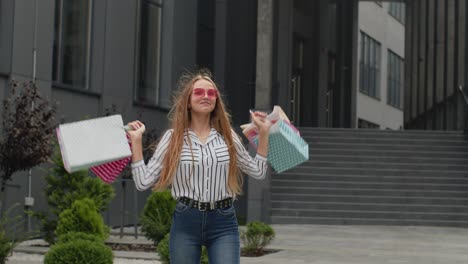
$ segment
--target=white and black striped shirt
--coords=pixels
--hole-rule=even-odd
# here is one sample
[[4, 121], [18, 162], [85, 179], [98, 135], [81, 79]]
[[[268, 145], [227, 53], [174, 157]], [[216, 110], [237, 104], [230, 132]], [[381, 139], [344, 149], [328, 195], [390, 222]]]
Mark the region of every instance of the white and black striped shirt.
[[[222, 200], [226, 198], [235, 196], [228, 189], [227, 185], [229, 166], [229, 157], [228, 148], [222, 135], [212, 128], [205, 144], [200, 141], [194, 132], [187, 130], [188, 132], [184, 139], [179, 165], [172, 186], [172, 195], [176, 200], [180, 197], [186, 197], [203, 202], [209, 202]], [[145, 190], [153, 186], [159, 178], [162, 168], [162, 162], [167, 150], [172, 133], [172, 130], [168, 130], [163, 136], [153, 155], [146, 166], [144, 161], [139, 161], [132, 164], [132, 172], [136, 187], [140, 191]], [[237, 154], [238, 165], [241, 171], [257, 179], [264, 179], [267, 171], [267, 165], [266, 158], [257, 154], [253, 159], [246, 149], [237, 135], [233, 130], [233, 138]], [[192, 145], [192, 151], [190, 150], [188, 138], [189, 135]]]

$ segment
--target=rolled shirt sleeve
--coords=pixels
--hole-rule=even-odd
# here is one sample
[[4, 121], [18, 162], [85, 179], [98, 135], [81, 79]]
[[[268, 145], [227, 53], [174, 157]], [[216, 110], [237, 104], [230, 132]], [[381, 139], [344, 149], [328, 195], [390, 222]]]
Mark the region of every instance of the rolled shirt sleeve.
[[266, 176], [268, 166], [267, 165], [267, 158], [262, 156], [258, 154], [254, 157], [251, 156], [244, 146], [241, 140], [237, 134], [233, 130], [233, 139], [236, 150], [237, 155], [238, 165], [241, 171], [250, 176], [256, 179], [264, 179]]
[[153, 155], [146, 165], [143, 160], [132, 163], [131, 167], [133, 179], [136, 187], [138, 191], [143, 191], [151, 187], [156, 183], [160, 176], [163, 166], [162, 162], [167, 151], [172, 134], [172, 130], [166, 131], [158, 145]]

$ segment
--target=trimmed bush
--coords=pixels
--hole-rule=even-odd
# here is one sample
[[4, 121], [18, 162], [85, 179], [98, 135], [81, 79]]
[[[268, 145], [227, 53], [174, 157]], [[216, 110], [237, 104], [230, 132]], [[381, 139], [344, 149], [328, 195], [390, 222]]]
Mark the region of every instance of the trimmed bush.
[[92, 200], [88, 198], [83, 199], [75, 201], [73, 204], [71, 209], [64, 210], [59, 216], [59, 220], [56, 231], [56, 235], [59, 237], [67, 233], [72, 232], [81, 232], [93, 235], [95, 235], [103, 240], [107, 238], [109, 234], [109, 229], [104, 223], [102, 216], [99, 214], [96, 206]]
[[246, 227], [247, 227], [246, 231], [242, 231], [240, 237], [243, 242], [244, 246], [244, 252], [249, 254], [253, 253], [258, 254], [264, 253], [263, 252], [264, 247], [268, 245], [274, 239], [275, 233], [272, 227], [262, 222], [255, 221], [248, 223]]
[[169, 233], [157, 244], [157, 248], [156, 250], [160, 257], [161, 262], [165, 263], [170, 263], [170, 247], [169, 245], [170, 235]]
[[58, 243], [50, 248], [50, 249], [45, 256], [44, 261], [45, 264], [82, 264], [86, 263], [99, 264], [113, 264], [113, 257], [112, 250], [101, 242], [92, 242], [88, 240], [78, 239], [76, 240], [71, 240], [65, 243]]
[[[170, 235], [169, 233], [158, 243], [157, 248], [157, 253], [159, 254], [161, 262], [165, 263], [166, 264], [170, 263], [170, 248], [169, 244], [170, 240]], [[205, 246], [203, 246], [202, 249], [200, 264], [208, 264], [209, 262], [208, 254], [207, 250]]]
[[142, 231], [148, 239], [153, 241], [156, 244], [162, 239], [169, 233], [172, 221], [172, 216], [177, 202], [173, 199], [169, 190], [161, 192], [153, 192], [148, 198], [146, 203], [142, 214], [140, 218], [140, 222], [142, 227]]
[[44, 239], [50, 244], [55, 243], [56, 236], [55, 232], [57, 225], [59, 215], [66, 209], [70, 209], [74, 201], [86, 198], [92, 199], [100, 212], [106, 210], [115, 194], [112, 186], [106, 184], [97, 178], [90, 177], [87, 171], [83, 170], [70, 174], [65, 170], [59, 148], [56, 146], [52, 161], [53, 166], [50, 170], [50, 174], [45, 177], [47, 184], [45, 191], [45, 195], [49, 210], [42, 212], [32, 212], [31, 214], [41, 221], [42, 225], [40, 230], [44, 235]]
[[101, 238], [95, 235], [81, 232], [70, 232], [60, 236], [58, 239], [58, 243], [67, 243], [71, 241], [80, 240], [84, 240], [94, 242], [99, 242], [104, 243], [104, 240]]

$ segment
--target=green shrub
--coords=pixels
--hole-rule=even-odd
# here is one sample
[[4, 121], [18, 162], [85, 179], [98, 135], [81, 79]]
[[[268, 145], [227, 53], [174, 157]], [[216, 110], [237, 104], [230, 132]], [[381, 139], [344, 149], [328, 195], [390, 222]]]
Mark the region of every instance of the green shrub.
[[18, 208], [20, 204], [16, 204], [6, 210], [4, 214], [0, 219], [0, 264], [4, 264], [13, 249], [18, 243], [26, 239], [27, 235], [31, 235], [21, 231], [23, 227], [24, 221], [21, 215], [16, 212], [16, 208]]
[[6, 236], [5, 231], [1, 230], [0, 231], [0, 264], [2, 264], [6, 263], [7, 258], [10, 254], [10, 253], [14, 246], [14, 243]]
[[99, 242], [104, 243], [104, 240], [101, 238], [95, 235], [81, 232], [70, 232], [59, 236], [57, 243], [67, 243], [71, 241], [80, 240], [84, 240], [94, 242]]
[[87, 198], [83, 198], [85, 199], [75, 201], [72, 206], [71, 209], [67, 209], [62, 212], [59, 217], [59, 220], [56, 231], [56, 235], [59, 237], [69, 232], [81, 232], [97, 236], [103, 240], [107, 238], [109, 234], [109, 229], [104, 223], [102, 216], [98, 212], [98, 211], [92, 199]]
[[50, 249], [45, 256], [44, 261], [45, 264], [81, 264], [85, 263], [100, 264], [113, 264], [113, 257], [112, 250], [101, 242], [93, 242], [88, 240], [78, 239], [76, 240], [71, 240], [65, 243], [58, 243], [50, 248]]
[[142, 231], [148, 239], [153, 241], [156, 245], [167, 233], [169, 233], [171, 225], [173, 212], [177, 202], [173, 199], [169, 190], [161, 192], [153, 192], [148, 198], [146, 203], [142, 214], [140, 220]]
[[156, 250], [160, 257], [160, 260], [164, 263], [170, 263], [170, 251], [169, 246], [170, 234], [168, 233], [157, 245], [157, 246]]
[[85, 198], [92, 199], [100, 212], [106, 210], [115, 194], [112, 186], [106, 184], [97, 178], [90, 177], [87, 171], [80, 171], [70, 174], [65, 170], [59, 148], [57, 147], [51, 161], [53, 166], [50, 170], [50, 174], [45, 177], [47, 184], [45, 191], [45, 195], [49, 210], [45, 212], [32, 212], [31, 214], [42, 222], [41, 231], [44, 235], [44, 239], [51, 244], [55, 243], [55, 231], [57, 227], [58, 216], [65, 210], [71, 208], [73, 202]]
[[[170, 235], [169, 233], [158, 243], [157, 248], [157, 252], [160, 256], [160, 260], [165, 264], [170, 263], [170, 250], [169, 243], [170, 239]], [[207, 264], [209, 263], [208, 258], [208, 254], [207, 250], [205, 246], [203, 246], [202, 249], [200, 264]]]
[[262, 222], [255, 221], [247, 224], [246, 231], [241, 231], [240, 237], [244, 245], [244, 252], [248, 253], [252, 253], [261, 254], [263, 251], [264, 247], [268, 245], [275, 237], [275, 233], [272, 227]]

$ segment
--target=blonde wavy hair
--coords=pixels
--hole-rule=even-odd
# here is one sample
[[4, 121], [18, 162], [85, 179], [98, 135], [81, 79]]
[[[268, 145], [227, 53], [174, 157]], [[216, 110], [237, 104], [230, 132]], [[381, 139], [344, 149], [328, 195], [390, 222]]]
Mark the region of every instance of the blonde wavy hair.
[[[189, 107], [190, 100], [194, 84], [199, 80], [203, 79], [211, 82], [218, 93], [214, 110], [211, 113], [211, 126], [215, 128], [223, 137], [228, 149], [230, 159], [228, 175], [228, 190], [234, 194], [240, 194], [242, 189], [243, 180], [237, 165], [237, 160], [236, 151], [233, 138], [235, 136], [231, 124], [230, 116], [227, 112], [219, 90], [213, 80], [211, 72], [206, 69], [202, 69], [194, 73], [190, 72], [185, 73], [180, 77], [178, 85], [178, 92], [175, 98], [174, 104], [169, 114], [171, 123], [171, 127], [173, 131], [166, 154], [163, 160], [161, 176], [152, 190], [159, 191], [166, 189], [172, 182], [179, 163], [184, 137], [190, 125], [191, 117], [191, 113]], [[192, 162], [192, 172], [194, 165]], [[190, 137], [187, 138], [190, 142]]]

